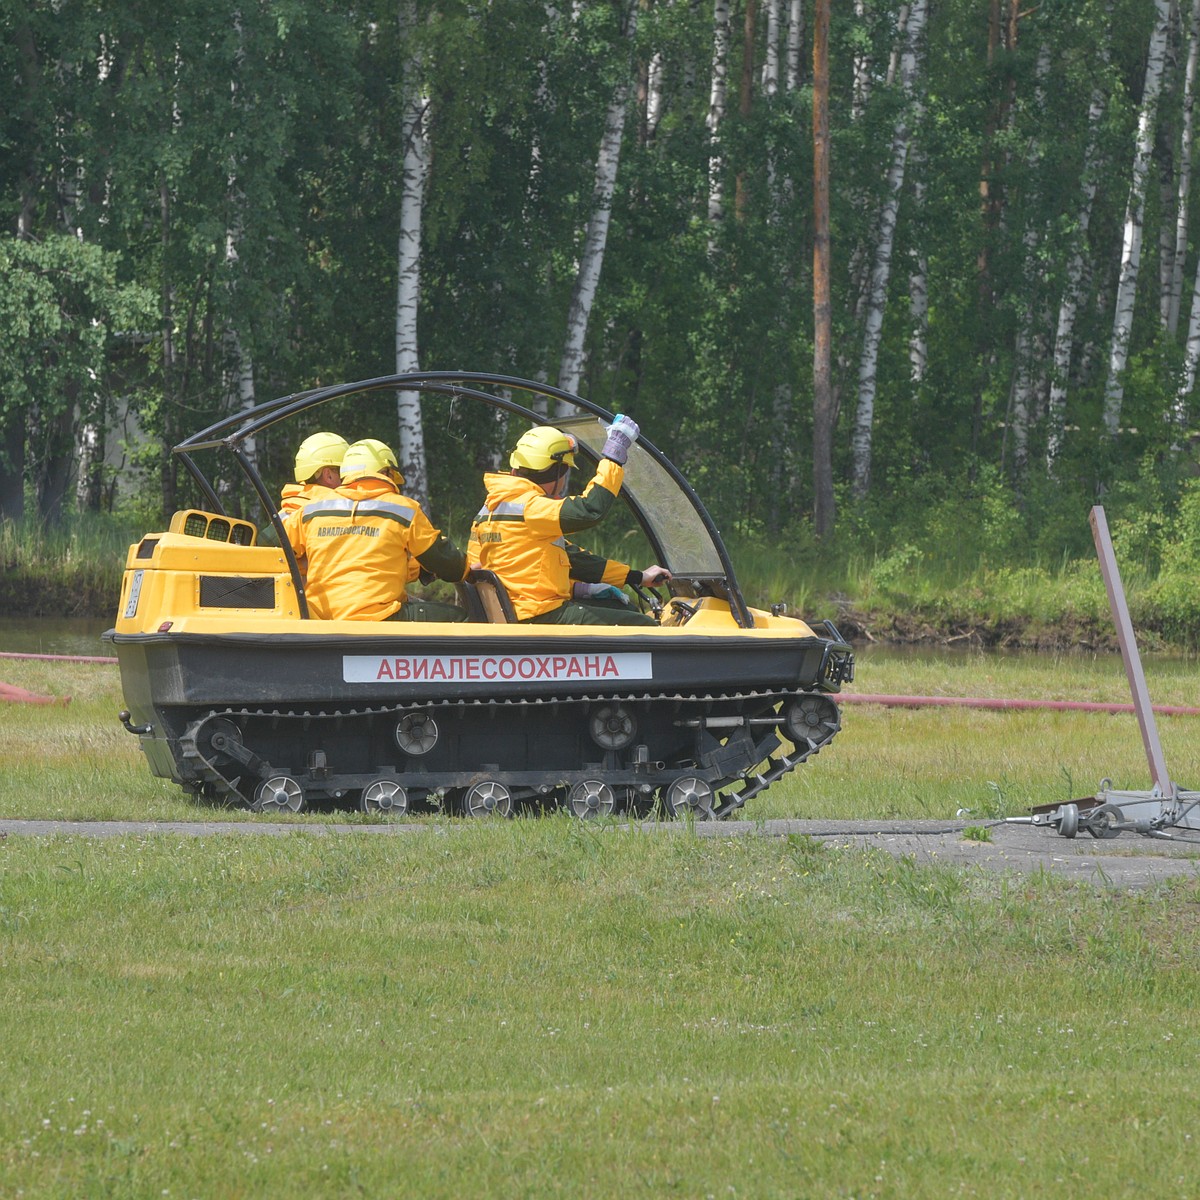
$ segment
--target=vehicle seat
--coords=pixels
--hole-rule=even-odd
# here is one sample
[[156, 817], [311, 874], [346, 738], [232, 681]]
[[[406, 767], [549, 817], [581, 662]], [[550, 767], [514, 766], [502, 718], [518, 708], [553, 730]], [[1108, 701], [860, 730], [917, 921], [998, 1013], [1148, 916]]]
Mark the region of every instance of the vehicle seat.
[[[482, 569], [472, 569], [468, 574], [466, 582], [474, 591], [484, 615], [483, 619], [490, 623], [517, 623], [517, 618], [504, 584], [494, 572]], [[472, 608], [468, 604], [468, 612]]]

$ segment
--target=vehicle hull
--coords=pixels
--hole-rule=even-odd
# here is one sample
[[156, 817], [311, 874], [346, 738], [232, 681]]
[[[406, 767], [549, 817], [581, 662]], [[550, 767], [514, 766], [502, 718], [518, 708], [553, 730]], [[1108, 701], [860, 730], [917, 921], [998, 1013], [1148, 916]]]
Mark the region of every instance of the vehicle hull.
[[[264, 807], [264, 783], [284, 778], [285, 791], [267, 789], [266, 808], [278, 794], [284, 807], [357, 802], [381, 779], [404, 793], [403, 811], [461, 805], [463, 793], [487, 781], [507, 790], [511, 805], [562, 803], [589, 780], [614, 810], [649, 808], [676, 784], [670, 807], [676, 807], [683, 781], [698, 781], [707, 812], [721, 808], [720, 789], [745, 779], [789, 740], [790, 768], [831, 739], [839, 721], [832, 699], [821, 701], [811, 738], [797, 740], [789, 705], [836, 690], [848, 670], [849, 648], [794, 621], [761, 630], [612, 627], [454, 625], [268, 620], [249, 633], [244, 617], [184, 619], [164, 632], [107, 632], [119, 660], [130, 728], [137, 732], [152, 771], [208, 799]], [[400, 727], [416, 720], [421, 737], [408, 739]]]

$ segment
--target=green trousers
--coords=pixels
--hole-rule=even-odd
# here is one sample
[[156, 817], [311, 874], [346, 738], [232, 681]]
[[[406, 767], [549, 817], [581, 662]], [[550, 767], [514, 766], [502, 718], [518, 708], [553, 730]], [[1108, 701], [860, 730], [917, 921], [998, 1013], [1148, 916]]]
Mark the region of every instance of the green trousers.
[[616, 602], [600, 602], [582, 603], [568, 601], [558, 608], [531, 618], [521, 623], [600, 625], [624, 625], [657, 626], [653, 616]]
[[461, 622], [467, 620], [467, 614], [465, 610], [454, 605], [431, 599], [409, 598], [399, 610], [388, 619], [395, 621], [424, 622]]

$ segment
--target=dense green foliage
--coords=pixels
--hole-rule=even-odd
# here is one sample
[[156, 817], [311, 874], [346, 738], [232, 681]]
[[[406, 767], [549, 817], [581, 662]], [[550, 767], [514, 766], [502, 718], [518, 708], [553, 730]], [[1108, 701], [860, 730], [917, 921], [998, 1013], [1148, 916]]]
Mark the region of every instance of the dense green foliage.
[[[402, 46], [396, 6], [297, 2], [6, 0], [0, 8], [0, 315], [1, 514], [56, 519], [61, 507], [169, 509], [190, 498], [166, 447], [253, 395], [259, 401], [320, 381], [373, 377], [393, 370], [404, 57], [420, 44], [432, 162], [423, 208], [420, 327], [421, 365], [555, 378], [587, 219], [605, 106], [629, 67], [622, 32], [626, 0], [586, 0], [564, 12], [519, 0], [419, 0], [417, 28]], [[1190, 23], [1175, 13], [1157, 114], [1139, 280], [1118, 435], [1101, 421], [1113, 307], [1154, 8], [1143, 0], [1056, 0], [1023, 9], [947, 0], [931, 5], [909, 100], [890, 69], [906, 38], [901, 0], [834, 5], [831, 39], [832, 195], [839, 556], [902, 563], [930, 556], [1017, 569], [1089, 554], [1086, 508], [1102, 495], [1113, 523], [1146, 531], [1130, 549], [1166, 579], [1154, 602], [1164, 630], [1196, 627], [1182, 582], [1194, 563], [1182, 499], [1196, 402], [1183, 381], [1197, 206], [1183, 214], [1181, 310], [1172, 323], [1160, 317], [1180, 209]], [[732, 3], [727, 102], [715, 141], [706, 126], [714, 49], [713, 6], [639, 0], [633, 90], [581, 391], [608, 407], [629, 409], [688, 474], [727, 530], [775, 544], [811, 543], [812, 277], [811, 2], [801, 30], [779, 29], [774, 48], [784, 59], [788, 32], [800, 33], [799, 56], [766, 83], [770, 3], [759, 0], [749, 43], [741, 36], [748, 0]], [[851, 447], [869, 277], [881, 246], [878, 218], [901, 115], [910, 134], [878, 356], [869, 491], [850, 497]], [[505, 434], [481, 416], [454, 424], [435, 409], [425, 421], [435, 512], [470, 512], [480, 471]], [[1066, 378], [1051, 363], [1075, 250], [1083, 256]], [[257, 448], [269, 478], [285, 479], [297, 429]], [[358, 428], [343, 414], [347, 433], [395, 439], [396, 427]], [[916, 272], [929, 293], [927, 318], [910, 303]], [[1065, 411], [1055, 416], [1047, 398], [1055, 380], [1066, 388]], [[708, 216], [713, 178], [725, 197], [720, 220]], [[918, 334], [926, 357], [916, 374], [909, 358]]]

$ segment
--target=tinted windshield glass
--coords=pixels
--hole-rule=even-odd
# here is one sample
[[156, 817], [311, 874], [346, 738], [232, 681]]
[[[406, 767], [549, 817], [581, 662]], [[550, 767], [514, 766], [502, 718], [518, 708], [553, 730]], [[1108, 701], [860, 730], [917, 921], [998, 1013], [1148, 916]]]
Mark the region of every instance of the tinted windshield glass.
[[[725, 572], [712, 538], [688, 496], [665, 469], [636, 442], [631, 448], [625, 469], [624, 490], [631, 505], [664, 552], [664, 564], [676, 575], [696, 577], [714, 576], [724, 578]], [[591, 415], [555, 420], [556, 426], [572, 434], [598, 458], [605, 439], [604, 425]]]

